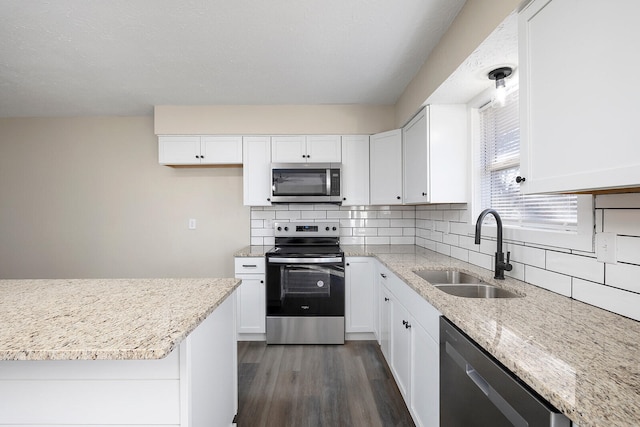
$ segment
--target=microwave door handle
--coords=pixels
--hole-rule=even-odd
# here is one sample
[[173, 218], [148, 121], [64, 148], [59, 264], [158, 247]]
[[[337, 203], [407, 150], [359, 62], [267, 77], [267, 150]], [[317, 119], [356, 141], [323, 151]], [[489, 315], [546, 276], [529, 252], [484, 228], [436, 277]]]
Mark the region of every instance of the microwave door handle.
[[331, 187], [331, 169], [329, 168], [327, 169], [326, 170], [326, 187], [327, 191], [326, 195], [329, 196], [332, 194]]

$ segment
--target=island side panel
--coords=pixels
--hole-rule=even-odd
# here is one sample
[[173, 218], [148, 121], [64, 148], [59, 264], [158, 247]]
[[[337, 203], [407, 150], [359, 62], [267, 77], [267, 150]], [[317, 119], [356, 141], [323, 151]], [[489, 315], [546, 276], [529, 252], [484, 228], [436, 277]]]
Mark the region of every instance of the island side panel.
[[45, 361], [0, 361], [0, 425], [58, 426], [83, 425], [148, 425], [180, 426], [180, 401], [179, 354], [175, 351], [164, 359], [156, 360], [67, 360]]
[[236, 289], [180, 346], [181, 369], [180, 374], [182, 399], [181, 406], [187, 409], [181, 421], [181, 427], [213, 426], [220, 427], [231, 426], [238, 409], [237, 372]]

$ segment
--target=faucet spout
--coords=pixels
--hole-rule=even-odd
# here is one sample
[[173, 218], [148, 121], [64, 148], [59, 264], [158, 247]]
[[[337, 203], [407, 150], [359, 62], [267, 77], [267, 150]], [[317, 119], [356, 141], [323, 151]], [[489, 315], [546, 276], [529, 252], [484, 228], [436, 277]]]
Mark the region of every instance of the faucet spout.
[[493, 209], [485, 209], [480, 214], [476, 222], [475, 237], [475, 244], [480, 244], [481, 240], [481, 232], [483, 220], [488, 214], [492, 214], [496, 220], [497, 236], [497, 246], [495, 255], [494, 274], [494, 278], [504, 280], [504, 271], [511, 271], [513, 267], [509, 262], [510, 260], [510, 252], [507, 252], [506, 263], [504, 257], [504, 253], [502, 252], [503, 238], [503, 230], [502, 221], [497, 211]]

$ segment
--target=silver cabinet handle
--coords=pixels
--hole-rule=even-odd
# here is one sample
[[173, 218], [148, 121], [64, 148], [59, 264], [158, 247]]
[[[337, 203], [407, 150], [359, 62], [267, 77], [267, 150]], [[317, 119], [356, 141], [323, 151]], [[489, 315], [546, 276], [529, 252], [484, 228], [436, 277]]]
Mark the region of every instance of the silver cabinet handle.
[[247, 268], [257, 268], [257, 265], [253, 264], [254, 265], [244, 264], [243, 263], [242, 267]]

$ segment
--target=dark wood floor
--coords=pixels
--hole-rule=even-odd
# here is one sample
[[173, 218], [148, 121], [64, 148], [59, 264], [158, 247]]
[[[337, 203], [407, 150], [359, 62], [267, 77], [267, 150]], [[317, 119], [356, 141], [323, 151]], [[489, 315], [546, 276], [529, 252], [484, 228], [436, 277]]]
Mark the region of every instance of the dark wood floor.
[[239, 408], [236, 420], [239, 427], [333, 427], [414, 426], [408, 411], [376, 341], [351, 341], [346, 344], [321, 346], [313, 345], [267, 345], [263, 342], [238, 342], [239, 384]]

